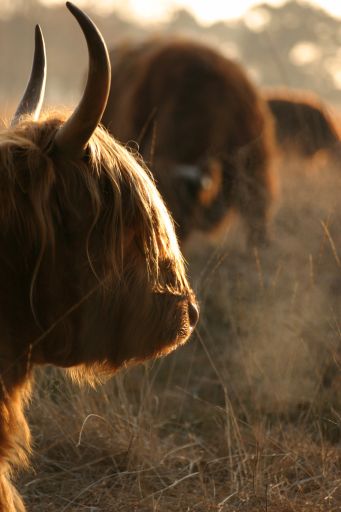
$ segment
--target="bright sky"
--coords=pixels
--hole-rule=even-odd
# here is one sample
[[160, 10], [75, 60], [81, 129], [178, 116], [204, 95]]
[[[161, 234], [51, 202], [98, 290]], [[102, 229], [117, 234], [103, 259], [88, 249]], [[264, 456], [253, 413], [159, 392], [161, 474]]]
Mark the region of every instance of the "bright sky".
[[[160, 21], [166, 18], [175, 10], [179, 8], [185, 8], [193, 13], [199, 21], [206, 23], [240, 17], [251, 7], [263, 2], [260, 0], [159, 0], [75, 0], [76, 4], [81, 7], [91, 3], [102, 10], [106, 10], [114, 8], [126, 16], [131, 16], [141, 21]], [[341, 0], [307, 0], [309, 3], [320, 6], [335, 16], [341, 16]], [[286, 2], [283, 0], [265, 0], [268, 4], [275, 5], [280, 5]], [[60, 3], [62, 0], [41, 0], [43, 3], [50, 4]]]

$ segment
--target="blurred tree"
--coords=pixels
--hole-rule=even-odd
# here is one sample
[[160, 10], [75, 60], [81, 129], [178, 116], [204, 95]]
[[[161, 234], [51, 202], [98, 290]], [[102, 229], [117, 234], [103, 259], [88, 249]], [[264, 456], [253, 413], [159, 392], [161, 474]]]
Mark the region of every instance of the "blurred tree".
[[[251, 15], [230, 23], [221, 21], [208, 26], [201, 26], [193, 16], [181, 8], [168, 22], [152, 28], [145, 23], [134, 23], [113, 12], [102, 17], [95, 9], [97, 0], [90, 0], [86, 11], [91, 12], [91, 5], [95, 6], [93, 17], [100, 28], [109, 47], [126, 38], [141, 40], [152, 31], [159, 33], [181, 33], [218, 47], [226, 56], [238, 59], [252, 74], [262, 86], [272, 86], [285, 85], [297, 88], [308, 88], [330, 101], [341, 105], [341, 31], [339, 21], [322, 10], [305, 3], [291, 0], [278, 8], [263, 4], [251, 10]], [[34, 24], [41, 23], [45, 35], [48, 59], [47, 102], [55, 103], [72, 104], [77, 100], [84, 78], [87, 54], [82, 36], [75, 28], [74, 21], [62, 3], [50, 8], [36, 0], [0, 0], [0, 108], [7, 103], [16, 102], [20, 96], [26, 83], [32, 59]], [[258, 12], [254, 17], [258, 24], [252, 25], [252, 13]], [[259, 23], [262, 14], [264, 23]]]
[[7, 18], [12, 15], [16, 12], [20, 12], [26, 14], [33, 11], [31, 9], [36, 9], [40, 5], [39, 0], [1, 0], [0, 5], [0, 16], [3, 18]]

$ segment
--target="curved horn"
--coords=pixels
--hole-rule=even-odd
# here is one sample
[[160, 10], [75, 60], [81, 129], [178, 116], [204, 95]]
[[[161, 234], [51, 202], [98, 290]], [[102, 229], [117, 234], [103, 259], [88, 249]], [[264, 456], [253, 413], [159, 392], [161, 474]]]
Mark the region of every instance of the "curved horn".
[[35, 30], [35, 47], [34, 56], [31, 74], [24, 94], [22, 98], [11, 122], [11, 126], [15, 126], [23, 115], [32, 114], [36, 121], [39, 117], [44, 96], [46, 77], [46, 60], [44, 39], [39, 25], [36, 25]]
[[111, 75], [110, 62], [106, 45], [101, 34], [95, 25], [87, 15], [70, 2], [66, 2], [66, 6], [76, 19], [80, 26], [87, 42], [89, 57], [89, 68], [87, 82], [83, 96], [78, 106], [71, 116], [61, 127], [58, 131], [55, 138], [55, 144], [59, 151], [72, 156], [81, 156], [86, 145], [96, 127], [100, 121], [108, 99]]

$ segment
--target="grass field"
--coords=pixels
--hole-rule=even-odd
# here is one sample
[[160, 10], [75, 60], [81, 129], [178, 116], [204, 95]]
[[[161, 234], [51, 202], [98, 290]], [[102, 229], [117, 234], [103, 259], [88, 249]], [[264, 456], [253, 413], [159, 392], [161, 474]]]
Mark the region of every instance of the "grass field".
[[30, 511], [45, 512], [97, 511], [116, 512], [233, 512], [308, 512], [341, 511], [341, 169], [320, 168], [293, 161], [283, 163], [279, 172], [281, 193], [273, 214], [273, 241], [269, 248], [250, 252], [245, 249], [242, 226], [235, 222], [226, 233], [212, 241], [198, 236], [193, 238], [186, 249], [192, 281], [201, 301], [201, 320], [196, 334], [187, 345], [163, 360], [121, 372], [97, 390], [76, 386], [61, 372], [51, 369], [37, 372], [35, 391], [29, 412], [34, 441], [32, 469], [18, 476], [18, 485]]

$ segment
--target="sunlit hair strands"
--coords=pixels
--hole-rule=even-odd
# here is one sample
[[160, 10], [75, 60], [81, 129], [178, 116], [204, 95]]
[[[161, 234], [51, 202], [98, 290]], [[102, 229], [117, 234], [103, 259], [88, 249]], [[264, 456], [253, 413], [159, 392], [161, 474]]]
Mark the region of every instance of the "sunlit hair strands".
[[45, 52], [41, 30], [36, 28], [36, 49], [31, 78], [10, 127], [3, 127], [0, 132], [0, 293], [0, 512], [24, 512], [26, 507], [11, 483], [13, 468], [25, 466], [30, 449], [30, 434], [22, 409], [30, 394], [33, 366], [49, 364], [67, 368], [75, 379], [93, 382], [103, 374], [112, 374], [122, 367], [166, 354], [187, 341], [198, 319], [198, 310], [194, 294], [186, 279], [184, 264], [174, 231], [173, 223], [149, 173], [98, 124], [106, 103], [110, 82], [110, 67], [106, 48], [102, 37], [90, 19], [74, 5], [67, 3], [67, 7], [76, 18], [84, 33], [89, 49], [89, 76], [83, 97], [71, 117], [59, 112], [40, 113], [45, 80]]

